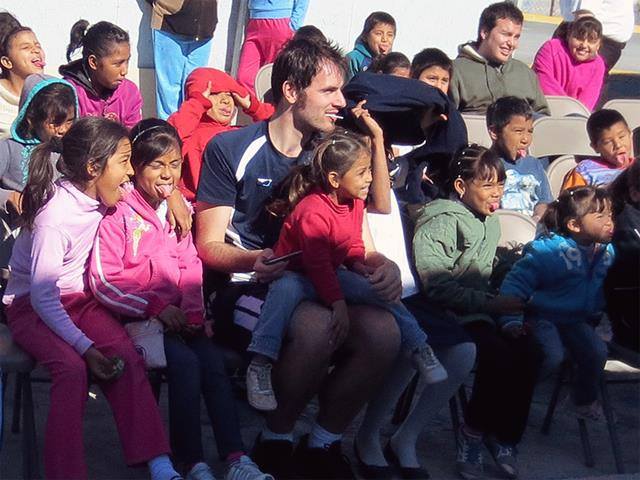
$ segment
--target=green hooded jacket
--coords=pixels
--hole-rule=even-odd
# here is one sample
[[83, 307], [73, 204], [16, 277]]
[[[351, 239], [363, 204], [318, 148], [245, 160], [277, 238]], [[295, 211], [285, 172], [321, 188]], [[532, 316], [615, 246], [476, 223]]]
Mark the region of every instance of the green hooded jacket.
[[526, 99], [535, 112], [546, 115], [550, 114], [546, 99], [540, 87], [535, 73], [525, 64], [518, 60], [511, 58], [503, 65], [496, 66], [491, 64], [477, 52], [475, 43], [460, 45], [458, 57], [453, 61], [454, 70], [449, 89], [449, 95], [458, 109], [462, 113], [485, 115], [489, 105], [499, 98], [506, 96], [514, 96]]
[[429, 203], [422, 209], [417, 219], [413, 245], [415, 263], [427, 300], [437, 306], [453, 313], [457, 320], [462, 324], [479, 320], [494, 323], [485, 310], [485, 304], [490, 297], [489, 282], [500, 234], [499, 218], [491, 215], [483, 219], [475, 214], [461, 202], [443, 199], [439, 199]]

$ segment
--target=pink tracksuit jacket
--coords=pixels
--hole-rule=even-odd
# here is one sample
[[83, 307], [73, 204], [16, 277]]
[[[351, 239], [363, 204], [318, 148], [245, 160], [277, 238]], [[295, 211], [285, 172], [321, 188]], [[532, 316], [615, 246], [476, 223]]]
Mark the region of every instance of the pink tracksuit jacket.
[[89, 283], [96, 298], [111, 310], [125, 317], [146, 318], [156, 316], [169, 305], [177, 306], [185, 313], [189, 324], [201, 324], [203, 319], [202, 264], [198, 256], [190, 233], [180, 240], [164, 219], [166, 210], [161, 207], [156, 211], [135, 189], [106, 214], [100, 224], [92, 253]]

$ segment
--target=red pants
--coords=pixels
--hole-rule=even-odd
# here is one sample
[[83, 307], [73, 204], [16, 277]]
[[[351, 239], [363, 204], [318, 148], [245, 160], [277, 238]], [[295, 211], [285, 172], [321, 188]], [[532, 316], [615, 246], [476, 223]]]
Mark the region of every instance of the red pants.
[[293, 35], [289, 18], [281, 18], [277, 19], [249, 19], [245, 31], [245, 39], [243, 44], [238, 68], [237, 79], [239, 83], [255, 94], [254, 86], [255, 78], [260, 67], [273, 61], [284, 45]]
[[[8, 324], [16, 342], [48, 370], [52, 378], [50, 394], [50, 406], [45, 435], [44, 461], [46, 477], [50, 479], [87, 479], [82, 433], [82, 422], [88, 391], [88, 373], [85, 361], [73, 348], [59, 337], [40, 319], [31, 306], [29, 297], [18, 298], [7, 310]], [[119, 379], [111, 382], [101, 382], [100, 386], [113, 411], [127, 464], [132, 465], [143, 463], [159, 455], [169, 453], [169, 448], [160, 414], [147, 379], [142, 357], [135, 351], [132, 343], [120, 323], [87, 292], [62, 296], [62, 303], [74, 323], [94, 342], [94, 346], [107, 357], [120, 356], [125, 362], [124, 373]]]

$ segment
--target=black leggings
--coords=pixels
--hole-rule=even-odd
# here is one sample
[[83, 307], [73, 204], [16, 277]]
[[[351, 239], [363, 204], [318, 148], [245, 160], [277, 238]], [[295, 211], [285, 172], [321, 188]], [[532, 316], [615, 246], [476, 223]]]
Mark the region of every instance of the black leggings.
[[519, 443], [526, 427], [532, 397], [542, 358], [541, 351], [530, 335], [514, 339], [504, 336], [491, 324], [484, 322], [473, 322], [463, 326], [477, 347], [477, 365], [472, 395], [465, 414], [465, 421], [470, 428], [496, 437], [499, 442], [512, 445]]

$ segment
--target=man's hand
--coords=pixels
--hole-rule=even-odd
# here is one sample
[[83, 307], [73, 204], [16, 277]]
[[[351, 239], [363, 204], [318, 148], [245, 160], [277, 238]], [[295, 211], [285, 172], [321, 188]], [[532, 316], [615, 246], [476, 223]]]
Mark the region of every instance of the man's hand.
[[512, 296], [503, 296], [499, 295], [487, 301], [485, 308], [488, 313], [499, 315], [517, 315], [523, 313], [525, 304], [522, 299]]
[[402, 292], [402, 285], [400, 271], [397, 265], [392, 261], [380, 254], [376, 254], [374, 258], [368, 258], [365, 266], [368, 271], [368, 278], [371, 283], [373, 288], [380, 296], [384, 300], [390, 302], [395, 302], [400, 300]]
[[171, 195], [167, 199], [168, 210], [167, 215], [167, 219], [172, 227], [180, 238], [189, 233], [192, 226], [192, 214], [190, 210], [187, 206], [181, 193], [175, 188]]
[[21, 192], [12, 191], [9, 195], [7, 201], [7, 205], [12, 209], [8, 211], [13, 210], [16, 215], [22, 215], [22, 196]]
[[261, 283], [268, 283], [276, 279], [281, 277], [289, 262], [279, 262], [272, 265], [265, 265], [264, 261], [274, 256], [273, 251], [267, 248], [260, 253], [254, 264], [253, 269], [256, 273], [257, 280]]

